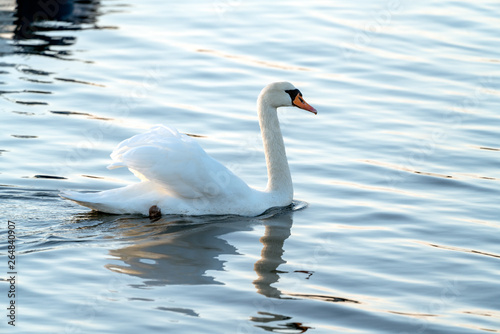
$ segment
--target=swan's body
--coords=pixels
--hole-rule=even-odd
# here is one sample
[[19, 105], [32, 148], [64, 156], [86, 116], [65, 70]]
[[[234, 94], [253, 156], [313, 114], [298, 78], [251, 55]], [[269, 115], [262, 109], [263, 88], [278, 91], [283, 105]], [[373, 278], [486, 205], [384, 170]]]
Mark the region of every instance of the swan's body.
[[155, 205], [165, 214], [203, 215], [208, 214], [231, 214], [247, 216], [257, 216], [272, 207], [286, 206], [292, 203], [293, 195], [293, 186], [276, 109], [281, 106], [294, 106], [316, 113], [315, 109], [310, 106], [303, 100], [300, 92], [289, 82], [272, 83], [265, 87], [259, 96], [258, 103], [258, 115], [262, 134], [268, 172], [268, 184], [265, 191], [260, 191], [250, 187], [241, 179], [220, 163], [208, 155], [194, 139], [171, 128], [160, 125], [155, 126], [146, 133], [134, 136], [122, 142], [116, 147], [110, 157], [115, 161], [108, 168], [128, 167], [142, 182], [120, 188], [93, 193], [85, 193], [66, 191], [61, 196], [97, 211], [118, 214], [139, 214], [148, 215], [149, 209]]

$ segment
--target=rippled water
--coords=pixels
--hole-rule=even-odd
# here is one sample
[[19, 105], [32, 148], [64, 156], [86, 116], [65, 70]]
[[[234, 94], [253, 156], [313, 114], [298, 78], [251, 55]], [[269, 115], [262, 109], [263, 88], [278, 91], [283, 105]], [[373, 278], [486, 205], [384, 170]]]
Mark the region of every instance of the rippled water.
[[[0, 1], [0, 143], [1, 253], [7, 255], [7, 220], [17, 223], [17, 327], [7, 325], [8, 282], [2, 278], [0, 328], [13, 333], [159, 333], [467, 333], [500, 332], [500, 189], [499, 107], [500, 103], [500, 4], [496, 1], [388, 1], [345, 3], [326, 1], [252, 1], [228, 0], [169, 2], [116, 0], [98, 1], [47, 1], [36, 9], [31, 1]], [[279, 112], [294, 182], [295, 205], [254, 218], [164, 216], [159, 222], [136, 216], [117, 216], [94, 213], [58, 197], [59, 190], [104, 190], [135, 182], [135, 177], [126, 170], [106, 170], [111, 150], [118, 142], [161, 122], [193, 135], [208, 152], [252, 185], [263, 187], [267, 178], [254, 102], [263, 85], [276, 80], [292, 81], [319, 112], [317, 116], [287, 107]], [[7, 258], [2, 255], [0, 277], [7, 277]]]

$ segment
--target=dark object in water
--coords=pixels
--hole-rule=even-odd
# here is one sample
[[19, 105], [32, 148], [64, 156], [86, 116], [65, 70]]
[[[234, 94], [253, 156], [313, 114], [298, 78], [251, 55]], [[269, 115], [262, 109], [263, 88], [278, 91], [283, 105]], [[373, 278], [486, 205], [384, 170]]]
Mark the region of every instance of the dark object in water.
[[160, 208], [155, 205], [153, 205], [149, 210], [149, 218], [153, 220], [157, 220], [158, 219], [162, 216]]
[[57, 179], [64, 180], [68, 178], [65, 177], [49, 175], [35, 175], [32, 177], [36, 178], [45, 179]]

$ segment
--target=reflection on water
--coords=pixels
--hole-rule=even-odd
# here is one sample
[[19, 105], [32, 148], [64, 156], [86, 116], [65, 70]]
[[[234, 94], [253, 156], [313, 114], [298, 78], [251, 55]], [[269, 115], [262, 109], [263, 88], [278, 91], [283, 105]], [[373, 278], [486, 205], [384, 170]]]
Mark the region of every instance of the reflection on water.
[[[164, 230], [153, 238], [149, 237], [140, 240], [136, 243], [120, 249], [110, 250], [111, 255], [122, 262], [122, 264], [109, 264], [105, 266], [110, 270], [117, 272], [139, 277], [143, 279], [143, 285], [136, 287], [158, 286], [170, 284], [184, 284], [188, 285], [209, 284], [222, 284], [213, 277], [206, 274], [208, 270], [223, 271], [223, 261], [218, 258], [224, 254], [234, 255], [238, 254], [236, 248], [220, 237], [235, 230], [234, 226], [224, 223], [210, 222], [199, 224], [188, 219], [184, 221], [167, 221], [163, 219], [154, 223], [156, 228]], [[241, 229], [247, 230], [250, 228], [240, 225]]]
[[[291, 236], [294, 211], [304, 208], [306, 203], [295, 202], [293, 207], [271, 210], [259, 217], [244, 217], [226, 216], [196, 217], [164, 216], [160, 220], [152, 221], [147, 218], [128, 216], [119, 217], [93, 212], [75, 217], [74, 222], [79, 223], [79, 229], [99, 230], [104, 233], [106, 239], [125, 243], [124, 247], [108, 250], [113, 259], [104, 266], [110, 271], [140, 278], [140, 283], [129, 284], [132, 288], [147, 289], [170, 285], [225, 285], [231, 283], [222, 281], [211, 272], [226, 271], [226, 261], [240, 255], [253, 257], [258, 254], [241, 254], [237, 244], [231, 244], [225, 236], [234, 232], [253, 231], [258, 224], [264, 227], [264, 233], [259, 239], [262, 245], [260, 256], [253, 266], [256, 278], [252, 282], [256, 292], [265, 298], [285, 300], [309, 299], [332, 303], [361, 303], [355, 300], [328, 295], [308, 294], [300, 292], [302, 284], [297, 285], [289, 291], [282, 291], [275, 285], [279, 280], [290, 273], [279, 268], [287, 262], [283, 257], [285, 241]], [[256, 327], [269, 331], [286, 331], [292, 333], [302, 333], [311, 328], [285, 314], [272, 313], [265, 307], [258, 307], [248, 318]], [[194, 308], [172, 308], [162, 306], [156, 309], [199, 317], [200, 311]], [[308, 280], [313, 273], [305, 270], [297, 270], [293, 272], [304, 274], [303, 279]]]
[[259, 312], [260, 317], [252, 317], [251, 321], [258, 323], [261, 323], [261, 325], [255, 325], [269, 332], [286, 333], [304, 333], [313, 327], [306, 326], [299, 322], [289, 322], [281, 325], [273, 326], [267, 324], [271, 322], [282, 321], [290, 320], [292, 318], [287, 316], [265, 312]]
[[[0, 84], [9, 84], [19, 89], [1, 90], [0, 97], [12, 103], [12, 108], [24, 107], [28, 108], [39, 107], [43, 108], [49, 105], [47, 101], [54, 92], [53, 88], [35, 89], [25, 89], [31, 84], [53, 84], [55, 80], [74, 83], [93, 84], [69, 78], [51, 77], [57, 73], [35, 67], [26, 64], [28, 57], [34, 55], [55, 58], [59, 60], [76, 60], [74, 45], [78, 39], [76, 31], [86, 29], [102, 29], [96, 25], [101, 5], [99, 0], [18, 0], [0, 4], [0, 56], [22, 55], [16, 59], [15, 63], [9, 62], [0, 62], [0, 75], [5, 75], [7, 80], [0, 80]], [[15, 113], [26, 115], [37, 115], [33, 112], [11, 110]], [[12, 77], [11, 68], [17, 70], [16, 75], [21, 82], [17, 83]], [[28, 96], [28, 99], [18, 97], [21, 95]], [[34, 61], [35, 66], [39, 66], [38, 61]], [[86, 64], [90, 61], [80, 60]]]
[[[263, 246], [260, 259], [254, 264], [254, 269], [258, 277], [253, 283], [258, 293], [268, 298], [291, 299], [290, 297], [283, 297], [282, 291], [272, 285], [280, 280], [280, 274], [285, 272], [279, 271], [278, 267], [286, 262], [282, 257], [285, 249], [283, 249], [285, 241], [291, 234], [291, 229], [293, 222], [293, 213], [290, 211], [263, 221], [265, 228], [265, 234], [259, 239]], [[303, 333], [312, 328], [307, 326], [299, 322], [288, 322], [281, 324], [271, 325], [272, 322], [278, 322], [291, 320], [292, 318], [284, 315], [271, 313], [263, 311], [258, 311], [259, 316], [254, 316], [250, 317], [251, 321], [256, 323], [255, 326], [271, 332]]]
[[[99, 15], [100, 0], [41, 0], [37, 1], [25, 0], [17, 0], [15, 5], [4, 6], [0, 9], [2, 24], [2, 37], [13, 40], [14, 48], [6, 53], [7, 49], [1, 51], [5, 53], [28, 54], [34, 54], [66, 59], [71, 58], [71, 51], [60, 47], [70, 46], [76, 43], [76, 37], [68, 32], [83, 29], [97, 29], [97, 19]], [[66, 34], [51, 34], [55, 31], [66, 31]]]
[[[280, 279], [279, 266], [287, 262], [282, 258], [285, 240], [291, 235], [294, 210], [303, 208], [305, 204], [296, 202], [294, 208], [276, 209], [269, 211], [264, 216], [251, 218], [230, 216], [204, 217], [189, 217], [167, 216], [154, 222], [144, 218], [134, 218], [124, 217], [117, 219], [112, 216], [95, 213], [86, 214], [76, 220], [80, 224], [96, 218], [99, 226], [104, 223], [109, 224], [109, 232], [116, 234], [116, 238], [123, 240], [130, 240], [125, 247], [110, 250], [109, 254], [116, 260], [104, 266], [111, 271], [141, 278], [142, 284], [130, 285], [136, 288], [148, 288], [167, 285], [224, 285], [208, 272], [211, 271], [224, 271], [225, 255], [240, 255], [237, 246], [229, 243], [223, 236], [233, 232], [251, 231], [257, 223], [265, 226], [265, 233], [259, 240], [263, 245], [259, 260], [253, 265], [257, 278], [252, 282], [258, 293], [269, 298], [295, 299], [288, 296], [282, 297], [283, 293], [272, 285]], [[309, 328], [298, 322], [289, 322], [272, 327], [269, 322], [288, 320], [292, 317], [258, 311], [259, 317], [250, 316], [250, 320], [256, 323], [257, 327], [272, 330], [293, 330], [293, 332], [304, 332]], [[198, 311], [183, 309], [181, 313], [198, 316]], [[81, 228], [96, 228], [96, 224]], [[180, 310], [168, 310], [176, 312]]]
[[289, 212], [272, 219], [264, 221], [265, 227], [265, 234], [259, 239], [263, 246], [261, 253], [261, 258], [254, 264], [254, 269], [258, 277], [253, 283], [259, 293], [267, 297], [277, 298], [281, 298], [281, 291], [270, 285], [279, 281], [279, 274], [278, 267], [282, 264], [287, 263], [282, 258], [284, 242], [291, 235], [291, 227], [293, 223], [292, 213]]
[[250, 231], [255, 224], [262, 223], [265, 227], [265, 234], [261, 239], [263, 246], [261, 257], [255, 264], [254, 269], [258, 277], [254, 282], [258, 292], [267, 297], [279, 297], [280, 292], [270, 285], [278, 281], [279, 277], [277, 269], [279, 265], [287, 262], [282, 259], [284, 241], [290, 236], [290, 230], [293, 223], [293, 209], [287, 208], [268, 212], [264, 217], [253, 218], [226, 216], [206, 218], [200, 217], [164, 217], [159, 220], [152, 222], [147, 219], [122, 219], [119, 238], [124, 239], [133, 238], [133, 243], [118, 249], [110, 250], [110, 254], [121, 262], [120, 264], [110, 264], [106, 266], [109, 270], [142, 278], [144, 287], [171, 284], [223, 284], [207, 274], [209, 270], [224, 271], [224, 262], [220, 259], [222, 255], [239, 255], [237, 248], [226, 241], [222, 236], [235, 231]]

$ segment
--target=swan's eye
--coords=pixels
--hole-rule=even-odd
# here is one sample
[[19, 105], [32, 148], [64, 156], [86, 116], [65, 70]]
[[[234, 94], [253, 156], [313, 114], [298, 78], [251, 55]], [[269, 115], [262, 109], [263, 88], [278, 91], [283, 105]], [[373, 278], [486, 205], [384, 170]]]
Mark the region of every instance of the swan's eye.
[[297, 96], [298, 95], [302, 95], [300, 91], [297, 89], [293, 89], [295, 90], [286, 90], [285, 92], [289, 94], [292, 101], [294, 101]]

